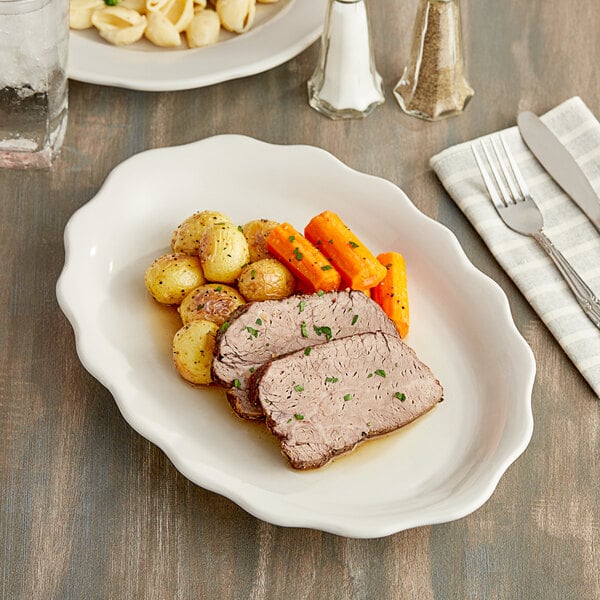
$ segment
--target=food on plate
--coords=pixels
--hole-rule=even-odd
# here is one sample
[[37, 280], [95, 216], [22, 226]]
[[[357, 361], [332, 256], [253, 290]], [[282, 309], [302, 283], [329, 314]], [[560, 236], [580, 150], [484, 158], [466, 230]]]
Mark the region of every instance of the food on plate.
[[159, 257], [152, 262], [145, 272], [145, 285], [155, 300], [163, 304], [180, 304], [187, 294], [199, 286], [205, 283], [205, 279], [199, 258], [181, 253], [170, 253]]
[[239, 416], [250, 419], [263, 419], [262, 409], [248, 399], [248, 379], [255, 370], [274, 357], [300, 349], [312, 348], [329, 340], [369, 331], [383, 331], [393, 336], [398, 336], [394, 323], [386, 316], [378, 305], [360, 292], [347, 290], [320, 294], [292, 296], [283, 300], [256, 302], [249, 303], [240, 308], [223, 325], [218, 332], [213, 363], [213, 373], [215, 380], [225, 388], [229, 402]]
[[394, 321], [400, 335], [403, 339], [408, 335], [409, 327], [409, 310], [406, 267], [404, 257], [395, 251], [378, 254], [377, 259], [386, 269], [386, 275], [380, 283], [372, 289], [372, 297], [382, 308], [387, 315]]
[[122, 46], [131, 44], [139, 40], [143, 36], [147, 26], [147, 20], [145, 16], [132, 9], [126, 8], [119, 6], [108, 6], [102, 9], [94, 11], [91, 16], [91, 23], [98, 31], [100, 36], [108, 42], [114, 45]]
[[248, 244], [241, 230], [231, 223], [220, 223], [209, 227], [203, 234], [200, 242], [199, 255], [204, 275], [208, 281], [226, 283], [234, 283], [249, 260]]
[[329, 260], [342, 277], [342, 286], [363, 290], [371, 288], [378, 284], [385, 276], [386, 270], [371, 252], [356, 236], [337, 214], [330, 211], [325, 211], [312, 218], [305, 228], [304, 234]]
[[173, 360], [176, 368], [182, 377], [192, 384], [201, 385], [206, 385], [212, 382], [211, 368], [216, 334], [219, 327], [211, 321], [205, 320], [197, 320], [184, 325], [174, 336], [172, 347]]
[[106, 6], [103, 0], [70, 0], [70, 27], [77, 30], [90, 28], [93, 26], [92, 19], [94, 12], [106, 7]]
[[340, 274], [320, 251], [291, 225], [287, 223], [281, 223], [270, 232], [266, 240], [268, 250], [289, 268], [292, 273], [299, 281], [303, 289], [307, 292], [316, 292], [320, 290], [326, 292], [339, 289], [341, 281]]
[[310, 353], [300, 350], [268, 362], [254, 373], [250, 381], [250, 398], [259, 400], [266, 417], [267, 426], [280, 441], [282, 451], [295, 469], [319, 468], [337, 455], [348, 452], [364, 440], [396, 430], [430, 410], [442, 399], [443, 389], [431, 371], [398, 336], [375, 331], [338, 339], [313, 347]]
[[270, 233], [279, 223], [275, 221], [266, 219], [258, 219], [247, 222], [242, 228], [242, 231], [247, 240], [250, 254], [250, 261], [253, 262], [266, 258], [271, 258], [272, 256], [269, 252], [266, 243], [266, 239]]
[[95, 27], [103, 39], [112, 44], [122, 46], [133, 44], [144, 36], [155, 45], [161, 47], [177, 47], [181, 45], [183, 33], [189, 48], [198, 48], [218, 43], [221, 28], [240, 35], [246, 32], [253, 26], [256, 10], [256, 3], [271, 4], [279, 0], [211, 0], [212, 8], [207, 7], [207, 0], [70, 0], [69, 20], [70, 28], [80, 30]]
[[207, 320], [212, 322], [219, 326], [225, 321], [234, 310], [245, 303], [244, 299], [236, 289], [224, 284], [208, 283], [198, 287], [186, 295], [178, 308], [179, 313], [183, 323], [186, 324], [196, 320]]
[[195, 9], [195, 13], [193, 18], [186, 30], [186, 37], [189, 48], [198, 48], [211, 45], [218, 41], [221, 26], [219, 17], [215, 10], [208, 9]]
[[238, 288], [243, 297], [249, 301], [257, 301], [287, 298], [294, 293], [296, 283], [295, 279], [287, 267], [277, 260], [273, 258], [265, 258], [249, 264], [242, 271], [238, 279]]
[[147, 25], [144, 32], [145, 37], [151, 42], [157, 46], [166, 48], [173, 47], [181, 46], [181, 38], [180, 33], [174, 24], [164, 15], [158, 12], [150, 12], [147, 16]]
[[[171, 235], [171, 253], [158, 257], [145, 272], [145, 285], [158, 303], [176, 305], [182, 324], [172, 341], [172, 357], [178, 374], [193, 385], [221, 385], [235, 414], [247, 420], [266, 420], [292, 467], [299, 469], [317, 468], [365, 440], [397, 429], [431, 409], [442, 398], [442, 388], [431, 372], [402, 340], [408, 334], [409, 320], [406, 267], [403, 255], [390, 251], [374, 256], [335, 212], [324, 211], [309, 221], [305, 228], [306, 237], [289, 223], [257, 218], [239, 227], [223, 212], [203, 210], [185, 219]], [[170, 0], [147, 0], [159, 5]]]
[[249, 30], [253, 23], [255, 15], [256, 5], [256, 0], [216, 0], [216, 10], [221, 22], [222, 26], [229, 31], [236, 33], [243, 33]]
[[205, 210], [197, 212], [185, 219], [174, 231], [171, 240], [171, 248], [172, 252], [181, 252], [192, 255], [198, 255], [202, 236], [207, 229], [213, 225], [228, 223], [232, 224], [231, 220], [221, 212]]

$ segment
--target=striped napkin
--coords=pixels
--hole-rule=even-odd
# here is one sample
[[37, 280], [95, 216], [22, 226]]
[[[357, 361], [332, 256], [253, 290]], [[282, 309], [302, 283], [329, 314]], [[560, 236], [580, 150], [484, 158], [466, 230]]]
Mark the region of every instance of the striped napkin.
[[[473, 225], [500, 264], [515, 283], [596, 393], [600, 397], [600, 332], [585, 315], [558, 271], [534, 239], [515, 233], [503, 224], [489, 200], [468, 143], [463, 143], [449, 148], [431, 158], [430, 164], [449, 194]], [[502, 132], [529, 186], [531, 193], [544, 216], [544, 230], [598, 297], [600, 297], [600, 234], [577, 206], [552, 180], [525, 145], [516, 126]], [[596, 192], [600, 195], [600, 124], [589, 109], [579, 97], [573, 97], [540, 117], [566, 147], [586, 174]]]

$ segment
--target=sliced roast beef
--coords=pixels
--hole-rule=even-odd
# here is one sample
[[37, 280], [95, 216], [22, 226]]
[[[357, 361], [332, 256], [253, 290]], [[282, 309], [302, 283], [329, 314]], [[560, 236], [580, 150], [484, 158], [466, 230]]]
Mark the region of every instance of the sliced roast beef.
[[376, 303], [359, 291], [340, 291], [321, 294], [293, 296], [288, 299], [247, 303], [234, 312], [218, 333], [213, 364], [213, 375], [216, 381], [226, 388], [228, 399], [236, 413], [244, 418], [255, 419], [264, 418], [261, 405], [248, 400], [247, 385], [249, 376], [267, 361], [279, 356], [302, 348], [318, 346], [330, 340], [368, 331], [382, 330], [393, 336], [399, 337], [394, 324]]
[[265, 413], [268, 427], [279, 440], [283, 452], [293, 467], [299, 469], [320, 467], [335, 456], [352, 450], [359, 442], [400, 428], [433, 408], [442, 399], [443, 389], [431, 371], [398, 336], [376, 332], [355, 335], [313, 347], [309, 353], [301, 350], [268, 362], [253, 375], [250, 381], [250, 397], [259, 400]]

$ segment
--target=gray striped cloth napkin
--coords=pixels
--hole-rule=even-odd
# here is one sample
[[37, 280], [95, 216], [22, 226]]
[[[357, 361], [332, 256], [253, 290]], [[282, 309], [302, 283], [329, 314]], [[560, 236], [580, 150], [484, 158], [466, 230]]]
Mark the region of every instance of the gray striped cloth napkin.
[[[505, 226], [496, 213], [488, 197], [469, 146], [470, 142], [450, 147], [431, 158], [430, 164], [449, 194], [476, 229], [499, 263], [515, 283], [596, 393], [600, 397], [600, 332], [585, 315], [554, 265], [537, 243], [531, 238], [517, 234]], [[525, 145], [516, 126], [502, 131], [505, 140], [513, 152], [534, 198], [544, 217], [544, 230], [598, 297], [600, 297], [600, 234], [576, 205], [552, 180]], [[566, 147], [586, 174], [596, 192], [600, 195], [600, 124], [580, 97], [573, 97], [540, 117]]]

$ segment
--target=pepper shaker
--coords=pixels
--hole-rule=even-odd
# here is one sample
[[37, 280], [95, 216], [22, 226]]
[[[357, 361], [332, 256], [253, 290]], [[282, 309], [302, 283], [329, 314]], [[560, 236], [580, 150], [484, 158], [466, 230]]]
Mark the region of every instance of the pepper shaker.
[[321, 43], [319, 62], [308, 84], [309, 104], [316, 110], [332, 119], [346, 119], [367, 117], [378, 105], [383, 103], [382, 79], [376, 71], [369, 27], [366, 0], [329, 0], [325, 20]]
[[408, 63], [400, 80], [394, 89], [394, 94], [400, 106], [407, 114], [432, 121], [462, 113], [474, 93], [465, 77], [461, 29], [460, 0], [420, 0], [414, 27], [411, 51]]

